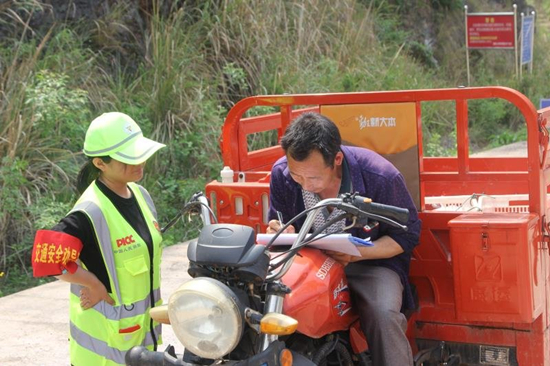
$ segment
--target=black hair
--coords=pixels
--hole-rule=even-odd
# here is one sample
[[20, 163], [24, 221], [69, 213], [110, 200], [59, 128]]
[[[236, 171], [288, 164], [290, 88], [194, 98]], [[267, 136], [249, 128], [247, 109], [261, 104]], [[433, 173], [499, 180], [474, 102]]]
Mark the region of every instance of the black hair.
[[[86, 163], [82, 165], [78, 174], [76, 184], [77, 191], [81, 194], [85, 191], [92, 182], [99, 177], [101, 171], [93, 164], [93, 159], [97, 157], [89, 157]], [[108, 156], [102, 156], [98, 157], [106, 163], [110, 162], [112, 158]]]
[[328, 118], [318, 113], [311, 112], [307, 112], [302, 114], [292, 121], [281, 140], [281, 146], [287, 155], [298, 161], [302, 161], [308, 158], [311, 152], [315, 150], [320, 152], [326, 165], [332, 168], [334, 164], [335, 157], [340, 150], [341, 140], [341, 135], [335, 123]]

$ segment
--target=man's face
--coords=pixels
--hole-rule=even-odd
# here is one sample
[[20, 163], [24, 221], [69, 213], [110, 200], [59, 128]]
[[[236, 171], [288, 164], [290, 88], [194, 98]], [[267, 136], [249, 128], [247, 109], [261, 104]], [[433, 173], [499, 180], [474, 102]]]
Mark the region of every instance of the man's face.
[[338, 152], [334, 162], [334, 166], [332, 167], [326, 165], [322, 155], [319, 151], [315, 150], [310, 153], [310, 154], [304, 161], [297, 161], [288, 155], [287, 156], [288, 166], [291, 176], [304, 190], [318, 194], [335, 184], [339, 184], [339, 168], [342, 163], [343, 157], [342, 152]]

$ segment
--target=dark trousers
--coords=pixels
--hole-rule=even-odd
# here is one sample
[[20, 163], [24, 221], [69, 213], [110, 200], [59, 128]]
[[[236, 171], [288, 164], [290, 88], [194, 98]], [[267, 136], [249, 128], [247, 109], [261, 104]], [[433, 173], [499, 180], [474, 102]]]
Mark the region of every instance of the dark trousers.
[[413, 365], [412, 351], [406, 335], [407, 321], [405, 315], [401, 313], [403, 286], [398, 274], [390, 269], [384, 267], [363, 265], [359, 263], [350, 263], [345, 269], [353, 301], [354, 306], [359, 315], [362, 329], [366, 336], [374, 366], [402, 366]]

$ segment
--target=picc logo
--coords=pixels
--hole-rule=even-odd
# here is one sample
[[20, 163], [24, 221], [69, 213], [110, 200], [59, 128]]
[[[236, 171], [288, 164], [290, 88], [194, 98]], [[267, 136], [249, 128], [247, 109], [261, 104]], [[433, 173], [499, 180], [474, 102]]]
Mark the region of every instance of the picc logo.
[[135, 240], [133, 239], [133, 235], [130, 235], [116, 240], [117, 246], [118, 247], [122, 247], [120, 246], [127, 245], [133, 243], [135, 243]]

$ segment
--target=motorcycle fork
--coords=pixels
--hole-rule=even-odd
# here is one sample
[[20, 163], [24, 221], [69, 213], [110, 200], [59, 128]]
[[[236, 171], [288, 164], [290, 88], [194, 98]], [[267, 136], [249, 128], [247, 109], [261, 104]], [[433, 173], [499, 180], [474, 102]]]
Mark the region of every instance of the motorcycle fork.
[[[290, 289], [279, 281], [275, 281], [275, 282], [267, 284], [266, 293], [266, 298], [264, 308], [264, 315], [270, 313], [282, 313], [283, 308], [283, 304], [286, 294], [290, 293]], [[278, 339], [278, 335], [261, 334], [260, 343], [260, 352], [266, 350], [270, 344]]]

